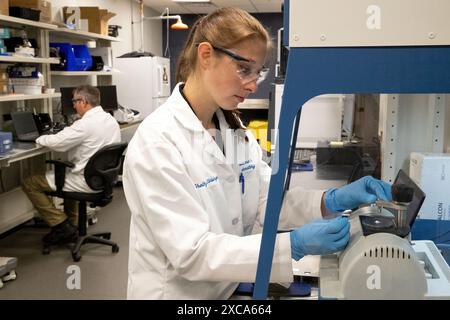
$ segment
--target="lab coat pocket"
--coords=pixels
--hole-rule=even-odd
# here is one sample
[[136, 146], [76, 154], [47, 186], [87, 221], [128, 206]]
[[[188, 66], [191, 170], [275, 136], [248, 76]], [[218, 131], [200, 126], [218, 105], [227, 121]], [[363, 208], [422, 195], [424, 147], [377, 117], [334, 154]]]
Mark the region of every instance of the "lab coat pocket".
[[255, 222], [257, 214], [259, 198], [259, 180], [255, 169], [251, 170], [245, 170], [240, 173], [242, 197], [243, 220], [244, 232], [248, 234], [247, 230], [251, 230], [253, 225]]
[[230, 181], [230, 177], [218, 175], [218, 176], [205, 179], [197, 184], [196, 182], [198, 192], [202, 200], [203, 206], [209, 217], [210, 229], [212, 232], [237, 234], [237, 229], [243, 229], [238, 227], [240, 220], [240, 211], [241, 213], [240, 201], [236, 201], [236, 189]]

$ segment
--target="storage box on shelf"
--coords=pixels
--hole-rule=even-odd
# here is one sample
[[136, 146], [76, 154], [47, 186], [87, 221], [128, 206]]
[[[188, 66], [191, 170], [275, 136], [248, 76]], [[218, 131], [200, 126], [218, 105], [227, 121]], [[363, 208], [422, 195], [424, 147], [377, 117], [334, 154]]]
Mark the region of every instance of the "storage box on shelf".
[[8, 0], [1, 0], [0, 3], [0, 14], [3, 15], [9, 15], [9, 4]]
[[[83, 30], [89, 32], [101, 34], [107, 36], [108, 34], [108, 21], [117, 14], [98, 8], [100, 7], [79, 7], [81, 24], [83, 26], [83, 20], [87, 22], [87, 30]], [[74, 9], [70, 7], [63, 7], [63, 13], [64, 21], [66, 21], [70, 16], [74, 14]]]
[[50, 23], [52, 19], [51, 12], [51, 3], [50, 1], [40, 0], [9, 0], [9, 6], [12, 7], [19, 7], [32, 9], [37, 10], [40, 12], [39, 19], [37, 20], [44, 22]]
[[[80, 80], [75, 79], [71, 80], [70, 77], [88, 77], [90, 78], [82, 81], [87, 81], [93, 85], [112, 85], [112, 76], [115, 71], [112, 64], [112, 59], [113, 55], [111, 45], [112, 42], [118, 42], [122, 41], [120, 38], [112, 37], [95, 33], [77, 30], [73, 30], [65, 28], [59, 28], [56, 30], [52, 30], [50, 39], [52, 42], [85, 44], [89, 41], [96, 41], [96, 48], [89, 48], [89, 54], [92, 56], [101, 56], [104, 64], [104, 69], [100, 70], [74, 71], [77, 70], [83, 70], [83, 68], [61, 68], [52, 68], [51, 73], [55, 88], [59, 89], [59, 87], [74, 87]], [[80, 58], [85, 57], [88, 55], [84, 54], [75, 58]], [[94, 65], [94, 58], [92, 58], [92, 62]]]
[[69, 43], [50, 43], [50, 47], [56, 49], [59, 53], [60, 57], [64, 57], [65, 63], [62, 65], [58, 65], [55, 67], [61, 68], [65, 71], [86, 71], [90, 69], [92, 65], [92, 58], [86, 45], [72, 45]]

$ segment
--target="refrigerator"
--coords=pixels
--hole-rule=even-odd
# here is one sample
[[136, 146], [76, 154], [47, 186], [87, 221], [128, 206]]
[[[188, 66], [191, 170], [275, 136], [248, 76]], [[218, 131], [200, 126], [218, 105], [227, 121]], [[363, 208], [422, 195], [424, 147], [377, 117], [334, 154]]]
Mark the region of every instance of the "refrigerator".
[[144, 56], [138, 57], [115, 58], [114, 68], [119, 72], [114, 73], [114, 82], [117, 87], [118, 102], [121, 106], [139, 111], [142, 120], [143, 119], [164, 103], [170, 95], [170, 59], [156, 56]]

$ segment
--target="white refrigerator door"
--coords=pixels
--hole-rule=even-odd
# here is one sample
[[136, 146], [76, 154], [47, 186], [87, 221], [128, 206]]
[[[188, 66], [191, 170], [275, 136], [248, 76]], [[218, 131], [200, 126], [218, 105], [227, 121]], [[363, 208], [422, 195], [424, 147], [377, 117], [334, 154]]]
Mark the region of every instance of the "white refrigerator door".
[[117, 87], [118, 101], [123, 107], [134, 109], [139, 111], [142, 119], [149, 115], [153, 110], [153, 85], [154, 63], [152, 57], [141, 57], [137, 58], [119, 58], [115, 59], [115, 68], [121, 72], [114, 74], [114, 81]]
[[164, 97], [168, 97], [170, 94], [170, 59], [161, 57], [154, 57], [154, 70], [153, 68], [154, 75], [153, 90], [154, 94], [153, 98]]

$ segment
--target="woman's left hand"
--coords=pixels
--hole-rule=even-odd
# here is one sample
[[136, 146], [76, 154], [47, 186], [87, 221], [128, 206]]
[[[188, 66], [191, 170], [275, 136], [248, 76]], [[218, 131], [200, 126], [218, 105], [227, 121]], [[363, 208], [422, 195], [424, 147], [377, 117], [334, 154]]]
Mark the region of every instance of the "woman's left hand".
[[325, 193], [324, 199], [326, 208], [332, 212], [341, 212], [348, 209], [352, 209], [356, 208], [362, 204], [374, 203], [378, 199], [386, 201], [392, 201], [391, 186], [390, 184], [374, 178], [370, 176], [366, 176], [345, 186], [340, 188], [334, 188], [327, 191]]

